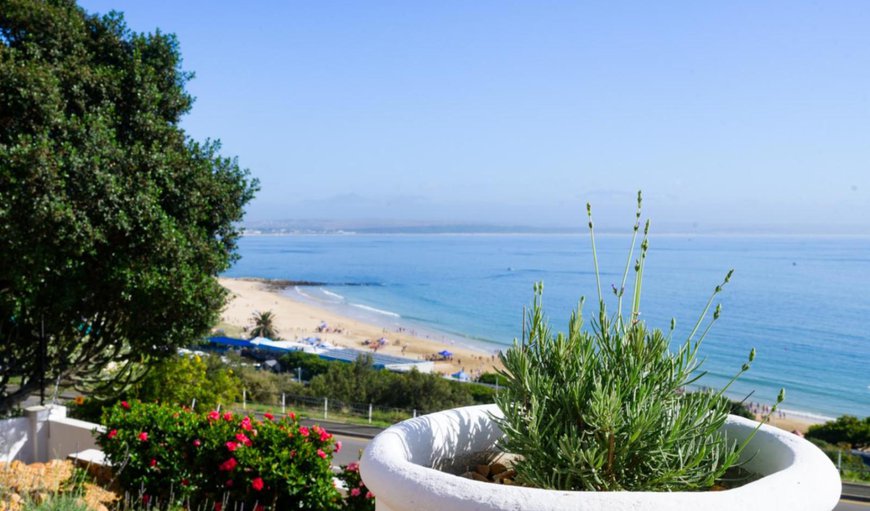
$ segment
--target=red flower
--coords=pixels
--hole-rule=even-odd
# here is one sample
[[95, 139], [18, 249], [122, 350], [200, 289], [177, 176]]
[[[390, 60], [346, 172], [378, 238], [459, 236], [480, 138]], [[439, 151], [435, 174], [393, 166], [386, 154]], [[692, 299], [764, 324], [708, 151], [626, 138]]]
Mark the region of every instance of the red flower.
[[224, 462], [219, 466], [219, 470], [224, 471], [230, 471], [234, 469], [237, 465], [237, 463], [235, 459], [234, 458], [230, 458]]
[[335, 444], [335, 448], [334, 451], [335, 453], [339, 453], [342, 447], [342, 443], [341, 441], [337, 441]]
[[249, 417], [245, 416], [242, 420], [240, 426], [243, 429], [247, 431], [251, 431], [252, 427], [251, 421]]
[[143, 504], [147, 506], [147, 505], [149, 502], [151, 497], [147, 494], [143, 494], [142, 497]]
[[358, 496], [359, 496], [361, 492], [359, 488], [352, 488], [350, 492], [351, 496], [357, 497]]
[[251, 482], [251, 485], [253, 489], [257, 491], [261, 491], [263, 489], [264, 485], [263, 479], [259, 477], [255, 477]]
[[222, 503], [218, 502], [215, 502], [214, 507], [214, 511], [222, 511]]
[[149, 466], [151, 467], [155, 467], [157, 464], [157, 460], [154, 458], [153, 457], [150, 461]]
[[190, 484], [188, 479], [182, 479], [181, 484], [183, 486], [189, 486], [189, 484]]
[[317, 451], [317, 455], [322, 458], [324, 459], [327, 458], [327, 455], [323, 450], [319, 449]]
[[254, 511], [265, 511], [265, 506], [261, 504], [257, 504], [254, 509]]
[[274, 419], [274, 416], [270, 413], [266, 412], [265, 414], [264, 412], [264, 417], [270, 421]]
[[291, 420], [295, 420], [296, 419], [296, 415], [295, 413], [291, 411], [292, 412], [288, 412], [288, 416]]
[[366, 495], [365, 496], [366, 499], [372, 499], [374, 498], [374, 494], [370, 491], [367, 491]]
[[309, 430], [308, 428], [304, 426], [300, 426], [299, 430], [299, 434], [304, 437], [308, 437], [309, 435]]
[[195, 439], [193, 442], [193, 445], [196, 447], [200, 447], [201, 445], [201, 441], [199, 439]]
[[138, 436], [139, 440], [144, 442], [148, 440], [148, 433], [146, 432], [140, 432], [140, 433]]
[[107, 434], [107, 438], [109, 439], [113, 439], [117, 436], [118, 432], [117, 429], [113, 429]]
[[126, 401], [122, 401], [120, 404], [122, 408], [129, 410], [130, 408], [130, 406], [128, 402]]
[[251, 440], [245, 435], [242, 433], [238, 433], [235, 437], [239, 442], [246, 446], [250, 447], [252, 444]]
[[359, 466], [358, 462], [351, 462], [346, 466], [346, 470], [350, 472], [357, 472], [359, 468]]
[[332, 435], [327, 433], [325, 430], [321, 430], [320, 433], [320, 437], [319, 437], [321, 442], [324, 442], [333, 437], [332, 436]]
[[230, 441], [227, 441], [225, 445], [230, 452], [234, 452], [238, 447], [238, 444], [234, 442]]
[[225, 412], [223, 415], [223, 419], [226, 421], [231, 421], [233, 418], [233, 416], [231, 412]]
[[220, 414], [218, 411], [214, 410], [210, 412], [209, 412], [207, 417], [209, 421], [216, 421], [220, 418]]

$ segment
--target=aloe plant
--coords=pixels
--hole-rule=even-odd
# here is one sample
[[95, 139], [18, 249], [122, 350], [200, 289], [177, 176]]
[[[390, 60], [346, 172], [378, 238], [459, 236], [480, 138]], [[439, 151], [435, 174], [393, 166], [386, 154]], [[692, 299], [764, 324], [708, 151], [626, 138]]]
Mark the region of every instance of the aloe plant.
[[[649, 222], [645, 222], [639, 255], [634, 261], [634, 282], [630, 312], [623, 316], [623, 297], [640, 227], [642, 197], [639, 191], [631, 246], [620, 288], [612, 288], [617, 302], [616, 313], [609, 315], [601, 289], [591, 207], [587, 206], [599, 304], [597, 318], [585, 329], [582, 313], [583, 298], [569, 320], [568, 333], [552, 333], [542, 308], [543, 284], [538, 282], [522, 339], [501, 355], [507, 384], [495, 399], [505, 415], [497, 421], [505, 434], [501, 448], [519, 456], [515, 466], [519, 484], [559, 490], [632, 491], [702, 490], [712, 487], [738, 460], [749, 439], [739, 444], [720, 432], [728, 414], [728, 401], [721, 397], [730, 385], [749, 368], [755, 356], [754, 348], [733, 379], [720, 390], [684, 391], [704, 374], [698, 354], [704, 338], [721, 314], [721, 306], [715, 305], [711, 319], [707, 319], [712, 305], [733, 274], [733, 270], [717, 285], [688, 337], [673, 352], [669, 351], [676, 323], [673, 319], [667, 332], [648, 328], [640, 318], [642, 278], [648, 246]], [[785, 397], [781, 390], [776, 405]]]

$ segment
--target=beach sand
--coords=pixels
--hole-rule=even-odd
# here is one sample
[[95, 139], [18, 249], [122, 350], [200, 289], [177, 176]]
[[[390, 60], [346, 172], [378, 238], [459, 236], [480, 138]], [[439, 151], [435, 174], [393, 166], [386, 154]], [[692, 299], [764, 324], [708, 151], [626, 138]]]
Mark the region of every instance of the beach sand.
[[[281, 288], [261, 279], [242, 279], [220, 278], [219, 283], [231, 292], [228, 303], [222, 314], [222, 322], [235, 328], [236, 333], [252, 327], [252, 316], [257, 312], [273, 311], [275, 318], [275, 323], [281, 337], [288, 340], [317, 337], [335, 345], [363, 350], [369, 350], [362, 343], [366, 340], [375, 341], [383, 336], [389, 341], [377, 352], [413, 359], [420, 360], [446, 349], [454, 354], [452, 360], [435, 362], [435, 371], [441, 374], [448, 375], [463, 369], [473, 377], [485, 372], [492, 372], [500, 362], [492, 354], [412, 334], [406, 331], [386, 330], [381, 326], [342, 316], [331, 311], [296, 300], [281, 293]], [[786, 415], [785, 417], [771, 417], [769, 423], [788, 431], [795, 430], [805, 432], [814, 422], [805, 418]], [[316, 330], [324, 321], [332, 330], [339, 329], [340, 333], [335, 332], [321, 333]]]
[[[420, 360], [444, 350], [453, 352], [452, 360], [435, 362], [435, 371], [442, 374], [452, 374], [463, 369], [473, 377], [485, 372], [493, 372], [496, 365], [500, 364], [497, 357], [490, 353], [414, 335], [406, 331], [399, 332], [376, 325], [345, 317], [328, 310], [296, 300], [281, 293], [281, 289], [261, 279], [242, 279], [220, 278], [219, 283], [230, 291], [228, 303], [222, 314], [222, 322], [240, 329], [249, 329], [253, 324], [252, 318], [255, 313], [269, 311], [274, 313], [279, 336], [286, 340], [300, 340], [306, 337], [317, 337], [334, 345], [366, 351], [371, 351], [362, 343], [366, 340], [375, 341], [383, 337], [387, 339], [387, 344], [377, 349], [379, 353]], [[331, 332], [318, 332], [317, 328], [325, 321]]]

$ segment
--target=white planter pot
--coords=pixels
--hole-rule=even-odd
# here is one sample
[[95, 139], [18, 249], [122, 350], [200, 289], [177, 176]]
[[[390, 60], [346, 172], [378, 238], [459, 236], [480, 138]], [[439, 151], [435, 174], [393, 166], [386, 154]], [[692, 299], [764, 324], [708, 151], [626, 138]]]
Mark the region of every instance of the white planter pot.
[[[491, 450], [502, 433], [489, 416], [501, 412], [496, 405], [487, 405], [454, 409], [408, 420], [389, 428], [377, 436], [366, 449], [360, 465], [362, 479], [376, 496], [378, 511], [540, 510], [627, 511], [741, 511], [748, 510], [831, 511], [837, 503], [842, 489], [837, 470], [825, 455], [811, 443], [791, 433], [766, 425], [762, 426], [744, 453], [751, 458], [745, 468], [764, 477], [735, 489], [712, 492], [585, 492], [557, 491], [492, 484], [467, 479], [431, 468], [444, 465], [475, 452]], [[755, 428], [755, 422], [736, 416], [729, 416], [725, 428], [730, 438], [743, 439]]]

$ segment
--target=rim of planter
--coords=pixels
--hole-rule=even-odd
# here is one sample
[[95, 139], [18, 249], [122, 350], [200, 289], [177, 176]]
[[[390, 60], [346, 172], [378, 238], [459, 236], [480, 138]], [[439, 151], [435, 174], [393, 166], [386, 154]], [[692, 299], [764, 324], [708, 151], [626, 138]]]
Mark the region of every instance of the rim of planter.
[[[677, 510], [708, 511], [751, 509], [830, 511], [837, 504], [841, 491], [841, 482], [836, 468], [821, 450], [801, 437], [768, 425], [762, 425], [744, 453], [749, 459], [746, 468], [764, 476], [757, 480], [733, 489], [704, 492], [612, 492], [562, 491], [493, 484], [468, 479], [430, 468], [458, 455], [491, 449], [502, 433], [490, 416], [502, 414], [497, 405], [480, 405], [443, 411], [401, 422], [380, 433], [367, 446], [360, 464], [361, 475], [367, 487], [376, 495], [378, 511], [517, 510], [521, 509], [547, 511], [571, 509], [598, 511], [644, 510], [649, 511], [673, 511]], [[730, 414], [724, 427], [730, 437], [741, 441], [757, 426], [756, 422]]]

